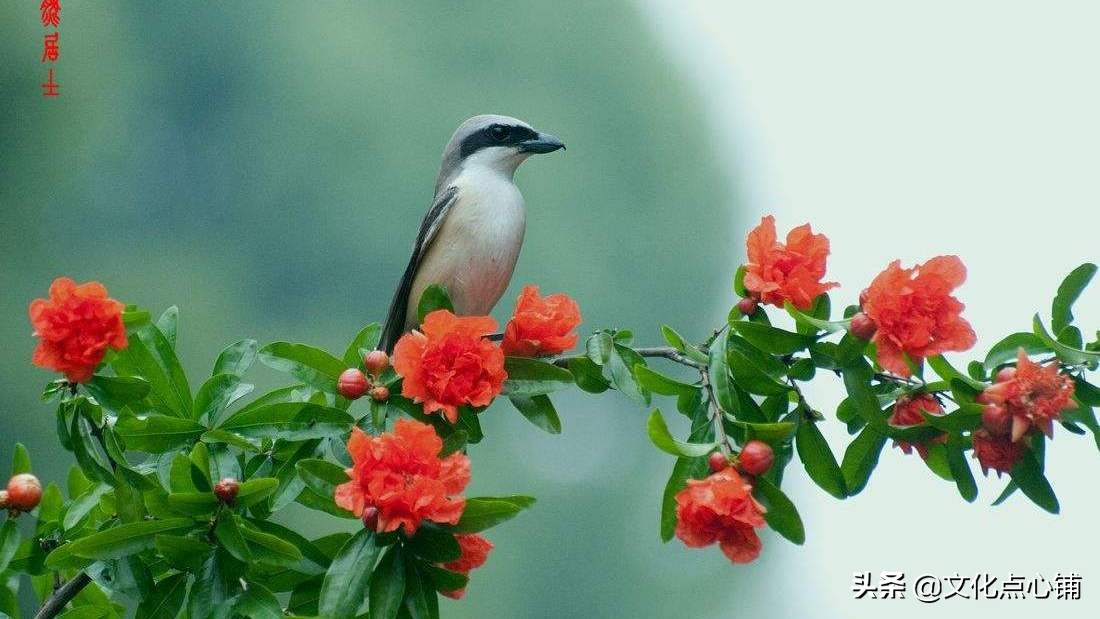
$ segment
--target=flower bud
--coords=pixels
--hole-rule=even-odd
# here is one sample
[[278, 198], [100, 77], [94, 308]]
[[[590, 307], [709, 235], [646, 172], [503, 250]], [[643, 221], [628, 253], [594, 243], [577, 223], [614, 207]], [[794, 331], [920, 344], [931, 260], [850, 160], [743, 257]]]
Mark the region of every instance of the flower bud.
[[1011, 430], [1012, 424], [1012, 417], [1004, 407], [996, 404], [991, 404], [984, 407], [982, 413], [982, 424], [991, 435], [996, 436], [1007, 436]]
[[33, 475], [25, 473], [12, 476], [7, 485], [7, 508], [25, 512], [29, 512], [39, 505], [42, 495], [42, 487], [38, 478]]
[[364, 508], [361, 518], [363, 523], [366, 528], [372, 531], [377, 531], [379, 511], [376, 507], [370, 506]]
[[998, 371], [995, 377], [995, 383], [1001, 383], [1006, 382], [1016, 377], [1017, 371], [1017, 367], [1009, 366]]
[[750, 440], [743, 447], [739, 459], [740, 467], [743, 472], [752, 475], [760, 475], [768, 471], [773, 463], [774, 457], [774, 453], [770, 445], [758, 440]]
[[364, 359], [364, 366], [368, 374], [377, 378], [389, 366], [389, 357], [383, 350], [373, 350], [366, 355]]
[[240, 490], [240, 484], [235, 478], [224, 478], [214, 485], [214, 493], [220, 502], [226, 505], [232, 506]]
[[375, 385], [370, 391], [370, 397], [376, 402], [384, 402], [388, 400], [390, 396], [390, 390], [384, 385]]
[[743, 297], [737, 304], [738, 310], [744, 315], [750, 315], [754, 313], [758, 305], [757, 299], [750, 297]]
[[716, 473], [728, 467], [729, 463], [728, 457], [719, 451], [712, 452], [708, 459], [708, 464], [711, 471]]
[[849, 330], [854, 336], [862, 340], [870, 340], [875, 334], [877, 330], [877, 326], [871, 318], [864, 313], [860, 312], [852, 316], [850, 323]]
[[341, 396], [350, 400], [355, 400], [361, 397], [367, 392], [369, 385], [366, 377], [363, 372], [356, 368], [349, 368], [342, 373], [338, 380], [338, 390]]

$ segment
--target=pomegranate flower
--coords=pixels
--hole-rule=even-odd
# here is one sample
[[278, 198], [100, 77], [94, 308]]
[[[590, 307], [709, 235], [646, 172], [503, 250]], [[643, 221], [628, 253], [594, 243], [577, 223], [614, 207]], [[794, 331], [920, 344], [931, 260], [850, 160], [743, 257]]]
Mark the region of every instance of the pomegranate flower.
[[402, 336], [395, 346], [392, 367], [403, 377], [402, 395], [422, 404], [425, 413], [440, 411], [452, 424], [458, 420], [458, 407], [463, 405], [486, 406], [501, 392], [506, 375], [502, 350], [483, 336], [496, 331], [496, 322], [489, 316], [458, 317], [448, 310], [439, 310], [429, 313], [418, 331], [414, 330]]
[[677, 511], [676, 535], [688, 547], [703, 547], [717, 542], [725, 555], [734, 563], [749, 563], [758, 557], [762, 544], [754, 529], [765, 525], [763, 517], [764, 508], [751, 495], [752, 487], [730, 466], [700, 480], [687, 480], [687, 486], [676, 495]]
[[515, 312], [506, 326], [502, 343], [502, 347], [506, 355], [526, 357], [561, 353], [574, 347], [578, 339], [575, 329], [582, 322], [579, 307], [573, 299], [562, 293], [548, 295], [544, 297], [540, 296], [536, 286], [529, 285], [524, 287], [517, 300]]
[[365, 509], [377, 510], [377, 532], [389, 532], [403, 527], [405, 535], [413, 536], [423, 520], [453, 525], [457, 523], [465, 507], [465, 499], [460, 495], [470, 480], [470, 463], [467, 456], [458, 451], [440, 459], [442, 441], [430, 425], [404, 418], [396, 420], [393, 432], [371, 437], [357, 428], [353, 428], [347, 447], [354, 464], [346, 471], [351, 480], [335, 488], [335, 503], [362, 518]]
[[966, 268], [957, 256], [938, 256], [912, 269], [902, 269], [897, 259], [875, 278], [861, 296], [862, 312], [872, 320], [876, 328], [872, 341], [876, 344], [879, 364], [884, 368], [906, 378], [912, 373], [904, 355], [919, 364], [924, 358], [950, 351], [964, 351], [975, 345], [976, 337], [971, 325], [960, 315], [965, 306], [951, 294], [966, 278]]
[[48, 299], [36, 299], [29, 305], [29, 316], [36, 335], [40, 340], [34, 352], [32, 361], [35, 365], [63, 373], [71, 382], [88, 382], [109, 348], [124, 349], [129, 344], [121, 316], [124, 304], [108, 297], [107, 289], [100, 283], [93, 281], [78, 285], [71, 278], [59, 277], [50, 286]]
[[1071, 378], [1059, 373], [1057, 361], [1044, 365], [1032, 361], [1022, 347], [1018, 352], [1015, 372], [1004, 372], [999, 374], [1000, 380], [983, 391], [979, 398], [979, 403], [1002, 406], [1012, 418], [1011, 438], [1013, 442], [1019, 441], [1033, 426], [1048, 436], [1052, 435], [1054, 421], [1059, 419], [1063, 410], [1075, 408], [1073, 397], [1075, 385]]
[[974, 454], [980, 465], [984, 474], [988, 474], [989, 469], [994, 469], [998, 474], [998, 478], [1004, 472], [1010, 472], [1022, 455], [1025, 448], [1024, 442], [1014, 442], [1009, 437], [995, 436], [983, 428], [974, 431], [972, 435]]
[[[888, 420], [890, 424], [900, 427], [908, 427], [923, 424], [925, 420], [922, 412], [938, 416], [944, 414], [942, 406], [932, 395], [926, 393], [917, 395], [899, 397], [895, 404], [893, 412]], [[946, 442], [946, 436], [942, 434], [922, 443], [911, 443], [904, 441], [895, 441], [894, 446], [900, 448], [905, 454], [909, 454], [915, 449], [922, 459], [927, 459], [929, 446], [933, 444]]]
[[789, 232], [785, 243], [778, 243], [774, 217], [770, 215], [761, 219], [760, 224], [749, 233], [746, 241], [748, 262], [745, 266], [744, 285], [751, 295], [762, 302], [781, 307], [788, 301], [801, 310], [809, 310], [815, 298], [830, 289], [839, 286], [833, 282], [820, 282], [826, 272], [826, 260], [829, 253], [829, 240], [825, 235], [813, 234], [809, 223], [796, 227]]
[[[460, 534], [455, 536], [461, 550], [461, 556], [457, 559], [443, 565], [443, 569], [463, 574], [468, 576], [471, 571], [482, 566], [486, 561], [489, 553], [493, 548], [493, 544], [485, 538], [476, 534]], [[454, 599], [460, 599], [464, 596], [465, 588], [449, 591], [441, 591], [442, 595]]]

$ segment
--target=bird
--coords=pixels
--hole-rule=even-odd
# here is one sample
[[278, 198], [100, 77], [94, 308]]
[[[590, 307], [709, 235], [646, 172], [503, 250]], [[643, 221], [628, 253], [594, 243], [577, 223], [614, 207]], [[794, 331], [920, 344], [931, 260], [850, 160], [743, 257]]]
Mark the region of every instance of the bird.
[[524, 239], [526, 218], [524, 198], [513, 180], [516, 169], [532, 155], [549, 153], [566, 148], [564, 143], [554, 135], [536, 130], [528, 123], [509, 116], [485, 114], [471, 117], [460, 124], [445, 147], [432, 201], [421, 222], [408, 263], [395, 291], [377, 348], [390, 353], [401, 335], [417, 326], [417, 307], [422, 293], [434, 283], [446, 287], [456, 315], [488, 315], [508, 287]]

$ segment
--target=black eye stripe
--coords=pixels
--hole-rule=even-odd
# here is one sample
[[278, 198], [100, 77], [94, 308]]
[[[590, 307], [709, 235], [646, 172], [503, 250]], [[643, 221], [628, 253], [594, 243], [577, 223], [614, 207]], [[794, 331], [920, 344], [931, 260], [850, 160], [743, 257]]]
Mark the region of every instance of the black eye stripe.
[[[483, 148], [498, 146], [512, 146], [538, 137], [538, 133], [526, 126], [514, 125], [493, 124], [483, 128], [466, 137], [462, 142], [460, 156], [464, 158]], [[500, 128], [506, 129], [506, 134], [503, 139], [499, 139]]]

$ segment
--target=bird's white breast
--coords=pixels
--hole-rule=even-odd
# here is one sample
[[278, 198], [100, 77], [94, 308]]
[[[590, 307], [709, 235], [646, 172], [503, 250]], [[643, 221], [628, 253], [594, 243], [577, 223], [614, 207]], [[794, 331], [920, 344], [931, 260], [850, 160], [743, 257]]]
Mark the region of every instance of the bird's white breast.
[[525, 228], [525, 211], [523, 197], [509, 175], [485, 166], [469, 166], [450, 183], [457, 187], [456, 203], [451, 207], [421, 264], [413, 285], [409, 311], [410, 323], [415, 324], [415, 312], [420, 295], [426, 287], [434, 283], [444, 284], [449, 291], [457, 313], [464, 315], [483, 315], [489, 313], [508, 287], [522, 245]]

